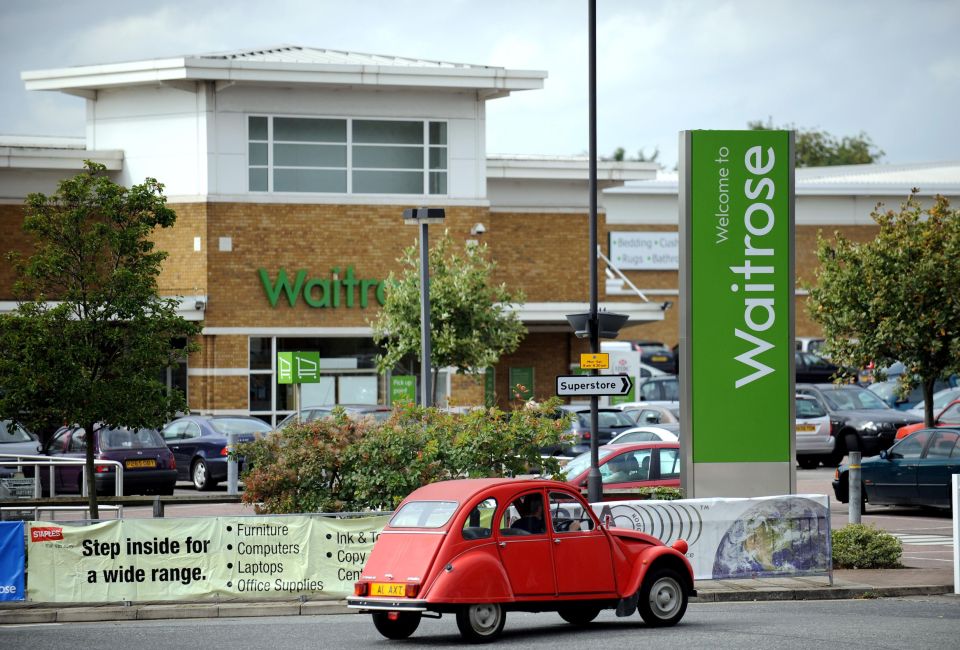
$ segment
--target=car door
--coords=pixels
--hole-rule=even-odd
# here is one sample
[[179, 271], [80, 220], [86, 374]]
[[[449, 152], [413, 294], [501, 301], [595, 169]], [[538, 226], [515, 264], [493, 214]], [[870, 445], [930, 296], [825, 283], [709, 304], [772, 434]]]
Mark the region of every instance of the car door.
[[[55, 471], [56, 479], [56, 493], [65, 493], [78, 494], [83, 491], [80, 483], [83, 472], [82, 466], [78, 464], [66, 464], [57, 467]], [[62, 458], [86, 459], [86, 452], [87, 437], [84, 429], [72, 429], [67, 432], [65, 446], [57, 448], [56, 456]]]
[[944, 430], [935, 432], [922, 458], [917, 463], [917, 487], [918, 495], [917, 504], [946, 507], [951, 505], [951, 474], [960, 473], [960, 452], [956, 451], [960, 434], [953, 430]]
[[178, 479], [185, 480], [189, 480], [189, 473], [190, 469], [188, 465], [182, 461], [181, 441], [183, 440], [188, 421], [184, 420], [178, 420], [171, 423], [163, 429], [162, 436], [169, 449], [174, 455], [177, 467]]
[[[572, 495], [564, 492], [550, 491], [549, 496], [549, 518], [553, 544], [553, 562], [556, 578], [558, 595], [591, 594], [614, 592], [616, 588], [612, 553], [609, 540], [602, 530], [595, 526], [590, 514], [585, 512], [581, 502]], [[590, 557], [590, 561], [583, 560]]]
[[187, 421], [178, 444], [178, 450], [174, 452], [175, 458], [179, 473], [181, 466], [184, 468], [185, 476], [189, 481], [191, 469], [191, 463], [196, 456], [201, 443], [201, 431], [199, 425], [193, 421]]
[[907, 504], [916, 503], [919, 498], [917, 487], [917, 468], [924, 449], [932, 431], [924, 430], [913, 434], [902, 440], [888, 450], [885, 458], [864, 466], [864, 482], [867, 493], [867, 500], [872, 503], [899, 504]]
[[[556, 592], [552, 541], [546, 527], [546, 517], [543, 490], [524, 492], [506, 504], [498, 520], [498, 551], [515, 596], [554, 596]], [[534, 519], [532, 513], [538, 506], [540, 510], [541, 520], [539, 526], [530, 526], [527, 521]]]

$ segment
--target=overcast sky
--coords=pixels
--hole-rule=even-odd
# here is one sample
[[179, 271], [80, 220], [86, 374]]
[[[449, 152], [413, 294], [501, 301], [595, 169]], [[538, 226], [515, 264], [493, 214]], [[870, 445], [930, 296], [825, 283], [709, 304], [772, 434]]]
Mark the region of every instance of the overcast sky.
[[[660, 148], [660, 161], [671, 169], [677, 160], [677, 132], [686, 129], [737, 129], [756, 119], [828, 131], [837, 136], [866, 132], [885, 153], [884, 163], [960, 160], [960, 1], [949, 0], [598, 0], [598, 148], [602, 155], [624, 146], [629, 155]], [[59, 93], [24, 91], [21, 71], [263, 47], [286, 44], [548, 71], [544, 90], [520, 92], [488, 103], [488, 153], [584, 154], [588, 146], [587, 95], [587, 0], [160, 0], [153, 2], [110, 0], [0, 0], [0, 134], [83, 135], [84, 100]]]

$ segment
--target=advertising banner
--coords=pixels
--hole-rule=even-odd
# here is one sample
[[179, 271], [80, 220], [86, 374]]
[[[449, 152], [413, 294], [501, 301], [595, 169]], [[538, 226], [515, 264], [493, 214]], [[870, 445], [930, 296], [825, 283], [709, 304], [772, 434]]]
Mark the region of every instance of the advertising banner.
[[590, 504], [602, 521], [608, 514], [616, 527], [634, 529], [651, 535], [669, 545], [681, 538], [689, 544], [687, 556], [693, 566], [695, 579], [726, 579], [828, 574], [832, 569], [829, 504], [827, 495], [788, 495], [743, 499], [695, 499], [668, 501], [627, 501]]
[[[792, 132], [786, 131], [685, 131], [681, 231], [683, 243], [681, 273], [681, 371], [682, 439], [687, 440], [684, 486], [690, 496], [750, 496], [792, 492], [793, 374], [794, 286], [793, 226], [793, 179]], [[737, 480], [748, 475], [749, 483]]]
[[388, 516], [351, 519], [299, 516], [223, 517], [204, 519], [117, 520], [84, 526], [68, 526], [30, 521], [27, 532], [28, 600], [46, 602], [92, 602], [168, 600], [241, 597], [278, 598], [301, 595], [341, 598], [350, 594], [376, 538], [388, 520]]
[[24, 526], [22, 521], [15, 522], [0, 522], [0, 601], [19, 601], [25, 599], [24, 584], [24, 569], [25, 559], [24, 536]]

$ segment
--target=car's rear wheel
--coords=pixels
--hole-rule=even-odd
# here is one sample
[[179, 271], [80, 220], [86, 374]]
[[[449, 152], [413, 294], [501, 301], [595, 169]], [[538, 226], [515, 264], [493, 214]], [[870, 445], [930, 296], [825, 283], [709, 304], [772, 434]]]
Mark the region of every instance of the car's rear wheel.
[[379, 633], [386, 638], [396, 640], [405, 639], [412, 635], [417, 628], [421, 620], [421, 612], [398, 612], [376, 611], [372, 615], [374, 624]]
[[798, 465], [803, 469], [811, 470], [812, 469], [816, 469], [819, 465], [819, 458], [814, 456], [799, 456], [797, 459]]
[[599, 614], [602, 609], [598, 606], [585, 604], [566, 607], [558, 610], [560, 617], [566, 622], [576, 626], [585, 626], [594, 620]]
[[194, 485], [197, 490], [202, 491], [210, 490], [214, 487], [215, 483], [210, 475], [208, 466], [202, 458], [195, 460], [191, 470], [191, 478]]
[[663, 567], [653, 569], [645, 578], [638, 598], [638, 609], [641, 616], [647, 625], [654, 627], [660, 627], [673, 626], [681, 620], [687, 607], [688, 596], [681, 577], [677, 572], [669, 568]]
[[456, 616], [457, 625], [462, 637], [467, 641], [473, 643], [480, 643], [494, 641], [500, 634], [505, 624], [505, 613], [500, 605], [495, 603], [488, 603], [484, 604], [474, 604], [465, 606], [458, 610]]

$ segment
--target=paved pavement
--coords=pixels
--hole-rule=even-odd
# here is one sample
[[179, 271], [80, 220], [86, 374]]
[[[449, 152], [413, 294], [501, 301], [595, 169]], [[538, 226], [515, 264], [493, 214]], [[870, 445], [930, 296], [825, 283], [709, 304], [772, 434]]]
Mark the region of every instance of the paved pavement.
[[[829, 577], [805, 577], [702, 581], [697, 582], [698, 596], [694, 602], [726, 602], [868, 598], [953, 594], [952, 573], [939, 569], [906, 568], [893, 570], [836, 570], [831, 585]], [[315, 615], [322, 615], [351, 613], [342, 600], [308, 600], [262, 601], [249, 600], [225, 602], [143, 603], [127, 605], [120, 603], [106, 603], [94, 606], [41, 603], [0, 603], [0, 625], [105, 621]]]

